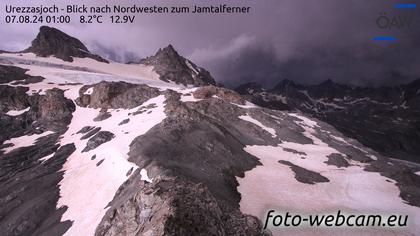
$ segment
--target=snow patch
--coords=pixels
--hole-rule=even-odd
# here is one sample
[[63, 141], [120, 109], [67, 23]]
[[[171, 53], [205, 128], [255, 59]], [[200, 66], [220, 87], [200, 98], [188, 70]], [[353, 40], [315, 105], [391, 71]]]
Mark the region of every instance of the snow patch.
[[[420, 218], [418, 208], [405, 204], [399, 196], [400, 192], [394, 182], [388, 182], [388, 178], [382, 176], [378, 173], [364, 171], [365, 164], [361, 163], [344, 168], [339, 168], [325, 163], [328, 159], [328, 154], [341, 153], [314, 136], [315, 132], [316, 122], [296, 114], [291, 114], [301, 120], [295, 122], [303, 127], [305, 136], [313, 140], [315, 144], [302, 144], [290, 142], [284, 142], [276, 146], [247, 146], [243, 149], [259, 159], [262, 165], [246, 172], [244, 178], [237, 178], [239, 185], [238, 190], [241, 194], [240, 208], [243, 213], [257, 216], [263, 221], [268, 210], [273, 209], [280, 211], [288, 211], [296, 213], [328, 213], [339, 208], [342, 212], [361, 213], [369, 213], [373, 214], [384, 213], [408, 215], [412, 218], [410, 222], [419, 222]], [[313, 185], [298, 182], [295, 178], [295, 174], [288, 166], [280, 164], [280, 160], [288, 161], [303, 168], [316, 172], [329, 179], [330, 182], [317, 183]], [[296, 153], [284, 151], [284, 147], [308, 154], [304, 160]], [[415, 234], [420, 233], [418, 226], [409, 225], [407, 229]], [[279, 235], [280, 232], [274, 231], [274, 235]]]
[[141, 176], [141, 180], [143, 180], [147, 182], [152, 183], [152, 178], [151, 180], [148, 176], [148, 173], [146, 169], [141, 169], [140, 174]]
[[53, 153], [51, 154], [39, 159], [40, 161], [44, 162], [48, 160], [52, 157], [53, 157], [55, 153]]
[[7, 112], [6, 114], [10, 116], [17, 116], [22, 114], [30, 110], [30, 107], [28, 107], [22, 110], [12, 110]]
[[248, 101], [246, 101], [245, 105], [242, 105], [231, 102], [231, 104], [235, 105], [241, 108], [248, 109], [254, 108], [258, 108], [258, 106]]
[[[66, 235], [94, 235], [95, 229], [108, 209], [108, 204], [113, 198], [118, 189], [129, 177], [127, 175], [131, 169], [136, 170], [138, 166], [128, 161], [129, 146], [133, 139], [144, 134], [150, 129], [161, 122], [167, 117], [164, 111], [165, 99], [164, 94], [147, 101], [140, 106], [132, 109], [109, 109], [108, 111], [112, 116], [105, 120], [98, 122], [92, 121], [99, 113], [100, 109], [86, 108], [77, 106], [68, 130], [61, 138], [61, 146], [70, 143], [74, 143], [76, 147], [76, 151], [69, 157], [63, 167], [64, 174], [63, 179], [60, 183], [60, 197], [57, 204], [57, 208], [64, 206], [68, 207], [67, 211], [63, 214], [61, 221], [70, 220], [74, 222], [72, 226], [66, 233]], [[112, 140], [103, 144], [99, 147], [88, 152], [81, 152], [86, 145], [87, 140], [79, 140], [84, 135], [76, 133], [85, 126], [92, 126], [101, 127], [102, 131], [111, 131], [116, 136]], [[134, 113], [142, 106], [146, 106], [152, 104], [157, 104], [154, 108], [149, 109], [150, 113], [146, 112], [135, 115], [128, 115]], [[105, 159], [98, 167], [97, 162], [90, 159], [95, 154], [99, 160]], [[122, 126], [118, 125], [121, 121], [130, 117], [130, 122]], [[146, 175], [145, 181], [150, 180]]]
[[273, 136], [271, 137], [276, 137], [276, 134], [275, 129], [267, 127], [257, 120], [253, 118], [248, 115], [244, 115], [246, 116], [239, 116], [239, 119], [241, 119], [252, 123], [258, 126], [264, 130], [265, 130], [271, 134]]
[[93, 89], [95, 88], [92, 87], [88, 89], [87, 89], [84, 94], [87, 95], [91, 95], [93, 93]]
[[46, 132], [39, 134], [27, 135], [10, 139], [4, 142], [4, 144], [13, 144], [13, 146], [9, 147], [3, 149], [5, 154], [10, 152], [15, 149], [22, 147], [26, 147], [34, 145], [38, 138], [39, 140], [39, 138], [55, 133], [51, 131], [46, 131]]
[[407, 101], [405, 101], [399, 106], [403, 109], [407, 109], [410, 107], [406, 105]]
[[185, 60], [186, 64], [191, 71], [194, 71], [192, 72], [196, 75], [200, 74], [199, 73], [194, 67], [188, 59]]

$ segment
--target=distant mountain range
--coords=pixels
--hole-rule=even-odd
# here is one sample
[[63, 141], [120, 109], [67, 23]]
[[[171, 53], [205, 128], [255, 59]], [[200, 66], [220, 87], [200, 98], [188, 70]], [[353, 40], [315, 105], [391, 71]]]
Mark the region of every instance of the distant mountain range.
[[328, 80], [317, 85], [304, 86], [289, 80], [283, 80], [271, 89], [265, 89], [257, 83], [248, 83], [240, 86], [235, 90], [254, 103], [271, 109], [286, 110], [295, 110], [303, 112], [326, 122], [332, 125], [344, 134], [356, 139], [365, 145], [387, 156], [416, 162], [420, 163], [420, 115], [420, 79], [408, 84], [394, 87], [383, 87], [373, 88], [349, 86], [341, 84]]

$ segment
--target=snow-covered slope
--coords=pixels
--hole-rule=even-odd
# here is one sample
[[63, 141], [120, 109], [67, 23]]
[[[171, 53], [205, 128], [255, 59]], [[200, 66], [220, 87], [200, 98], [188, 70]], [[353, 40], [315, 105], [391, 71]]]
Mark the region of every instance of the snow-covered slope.
[[[407, 205], [399, 196], [400, 191], [393, 180], [374, 172], [365, 171], [367, 164], [347, 158], [343, 161], [348, 162], [349, 167], [339, 167], [327, 162], [332, 155], [347, 156], [318, 138], [319, 133], [313, 128], [321, 129], [316, 122], [299, 115], [290, 114], [298, 118], [295, 122], [305, 129], [304, 135], [312, 140], [313, 144], [301, 144], [293, 142], [284, 142], [275, 146], [256, 145], [246, 146], [245, 150], [260, 159], [263, 165], [245, 173], [245, 178], [238, 178], [239, 184], [238, 191], [242, 194], [241, 205], [241, 210], [245, 213], [258, 216], [264, 221], [268, 209], [274, 209], [280, 212], [291, 212], [304, 215], [310, 213], [328, 214], [339, 210], [348, 214], [393, 214], [408, 215], [411, 223], [409, 229], [404, 231], [397, 229], [369, 229], [359, 232], [358, 235], [415, 235], [420, 233], [420, 229], [413, 223], [420, 221], [419, 208]], [[347, 229], [338, 233], [329, 229], [302, 229], [288, 231], [288, 235], [302, 235], [306, 234], [321, 235], [354, 234], [351, 230]], [[306, 175], [307, 179], [311, 178], [308, 173], [295, 173], [289, 166], [294, 165], [320, 175], [320, 180], [314, 184], [310, 184], [297, 180], [296, 175]], [[281, 235], [284, 228], [273, 231], [275, 235]], [[335, 141], [343, 144], [344, 140], [336, 139]]]
[[240, 86], [235, 90], [260, 106], [272, 109], [285, 110], [297, 110], [322, 120], [332, 125], [347, 136], [354, 138], [365, 145], [383, 154], [394, 158], [407, 160], [420, 163], [420, 146], [416, 144], [420, 142], [420, 92], [420, 79], [407, 84], [393, 87], [357, 87], [338, 84], [330, 80], [314, 85], [301, 85], [289, 80], [282, 80], [273, 89], [265, 89], [255, 83], [248, 83]]

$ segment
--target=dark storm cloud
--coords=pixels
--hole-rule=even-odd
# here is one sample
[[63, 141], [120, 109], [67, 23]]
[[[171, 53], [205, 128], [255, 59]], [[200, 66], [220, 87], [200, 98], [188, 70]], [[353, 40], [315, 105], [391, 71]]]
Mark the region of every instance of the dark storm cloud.
[[[189, 1], [185, 0], [169, 1], [144, 0], [140, 1], [125, 0], [118, 2], [124, 5], [141, 4], [175, 5], [214, 4], [223, 3], [235, 5], [248, 5], [252, 7], [251, 13], [246, 15], [199, 15], [155, 15], [138, 17], [135, 25], [79, 25], [75, 23], [60, 28], [84, 41], [96, 52], [104, 54], [113, 59], [122, 60], [137, 59], [134, 55], [126, 52], [131, 51], [142, 58], [155, 52], [158, 48], [171, 43], [184, 55], [210, 70], [217, 80], [230, 86], [249, 81], [258, 81], [268, 86], [284, 78], [304, 83], [315, 83], [329, 78], [340, 82], [363, 85], [373, 85], [402, 83], [420, 77], [419, 31], [420, 21], [419, 9], [393, 10], [393, 2], [380, 0], [350, 0], [346, 1], [336, 0], [271, 0]], [[3, 23], [0, 29], [0, 48], [15, 50], [24, 48], [29, 44], [39, 26], [7, 25]], [[385, 12], [390, 19], [397, 15], [414, 17], [410, 28], [389, 30], [379, 29], [375, 22], [381, 12]], [[375, 42], [370, 39], [377, 35], [393, 35], [399, 39], [394, 42]], [[94, 5], [94, 2], [113, 4], [118, 1], [87, 1], [77, 0], [76, 2]], [[28, 1], [2, 1], [2, 5], [10, 3], [17, 4]], [[31, 1], [32, 5], [49, 1]]]

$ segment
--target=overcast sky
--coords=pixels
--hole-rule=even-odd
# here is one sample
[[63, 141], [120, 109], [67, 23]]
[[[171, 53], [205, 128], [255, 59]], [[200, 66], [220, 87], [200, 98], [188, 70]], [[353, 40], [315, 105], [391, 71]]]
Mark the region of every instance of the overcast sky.
[[[51, 25], [78, 38], [88, 46], [91, 50], [103, 55], [126, 60], [151, 55], [159, 48], [171, 44], [183, 55], [209, 70], [219, 82], [232, 86], [251, 81], [260, 82], [267, 86], [273, 85], [285, 78], [294, 80], [301, 83], [312, 84], [328, 79], [343, 83], [362, 85], [390, 85], [409, 82], [420, 77], [420, 18], [419, 9], [393, 9], [393, 4], [398, 1], [370, 0], [222, 0], [184, 0], [160, 1], [156, 0], [92, 1], [73, 0], [71, 4], [75, 3], [93, 5], [109, 4], [138, 5], [190, 5], [198, 4], [203, 5], [220, 3], [251, 6], [251, 13], [241, 15], [138, 15], [135, 24], [119, 25], [79, 25], [75, 16], [71, 25]], [[28, 5], [30, 1], [14, 0], [1, 0], [0, 48], [8, 50], [20, 50], [28, 47], [35, 36], [40, 25], [9, 25], [4, 22], [5, 4]], [[375, 22], [382, 12], [387, 12], [387, 17], [391, 20], [396, 16], [413, 18], [410, 27], [387, 29], [380, 29]], [[398, 40], [391, 42], [372, 41], [372, 37], [381, 35], [395, 36]], [[52, 1], [32, 0], [31, 5], [46, 4], [51, 5]], [[62, 5], [71, 2], [62, 0], [56, 2]]]

